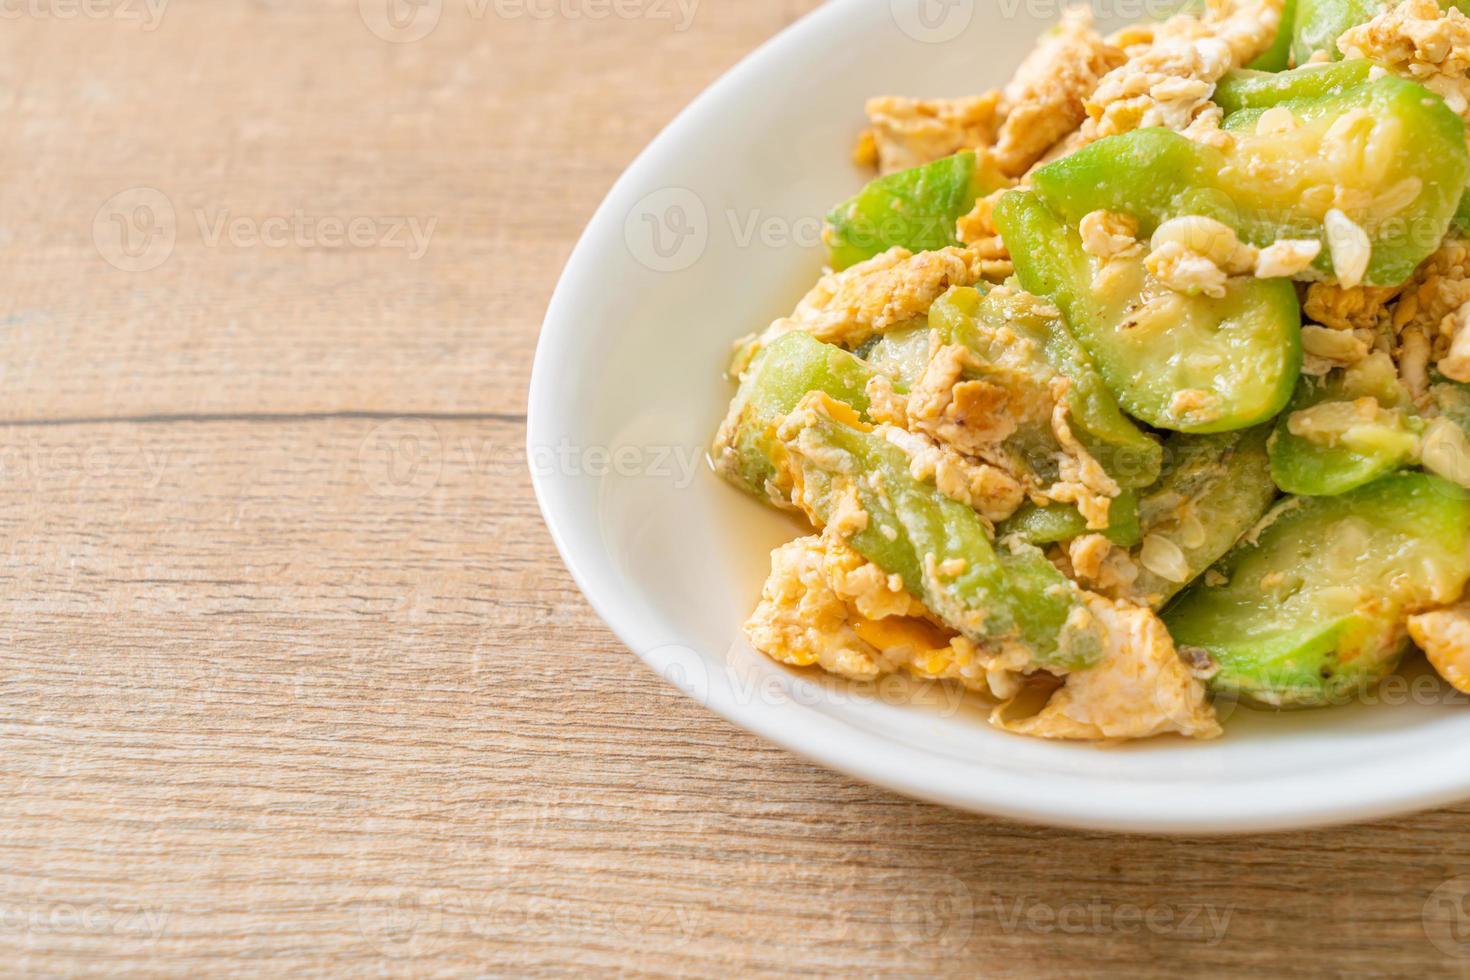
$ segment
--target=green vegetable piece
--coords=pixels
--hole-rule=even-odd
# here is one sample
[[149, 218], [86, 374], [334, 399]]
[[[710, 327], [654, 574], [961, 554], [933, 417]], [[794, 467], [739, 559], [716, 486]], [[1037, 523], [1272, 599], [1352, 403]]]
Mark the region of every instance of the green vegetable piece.
[[1275, 416], [1288, 401], [1300, 368], [1300, 305], [1289, 281], [1232, 278], [1222, 299], [1186, 296], [1161, 287], [1146, 270], [1142, 255], [1101, 260], [1087, 254], [1075, 229], [1066, 225], [1032, 192], [1007, 193], [996, 208], [995, 221], [1011, 251], [1019, 280], [1026, 289], [1057, 304], [1080, 345], [1088, 353], [1107, 386], [1128, 413], [1155, 427], [1194, 433], [1222, 432], [1250, 427]]
[[1262, 518], [1278, 495], [1270, 475], [1266, 447], [1269, 425], [1239, 432], [1203, 436], [1175, 435], [1165, 445], [1169, 461], [1159, 482], [1140, 495], [1139, 514], [1142, 535], [1161, 537], [1166, 544], [1150, 545], [1170, 553], [1170, 544], [1179, 551], [1177, 569], [1139, 551], [1134, 559], [1140, 573], [1125, 595], [1137, 602], [1159, 608], [1226, 554]]
[[[1224, 125], [1234, 142], [1225, 152], [1163, 129], [1145, 129], [1101, 140], [1034, 173], [1033, 189], [1066, 223], [1075, 226], [1087, 212], [1104, 209], [1133, 215], [1145, 237], [1168, 218], [1189, 214], [1211, 216], [1232, 227], [1243, 240], [1262, 247], [1283, 239], [1316, 239], [1324, 244], [1314, 267], [1324, 276], [1335, 276], [1325, 217], [1336, 207], [1367, 234], [1371, 249], [1363, 283], [1378, 286], [1399, 285], [1439, 246], [1457, 210], [1470, 173], [1463, 121], [1436, 95], [1420, 85], [1390, 76], [1316, 97], [1286, 98], [1274, 104], [1289, 107], [1300, 125], [1290, 132], [1257, 134], [1257, 122], [1266, 108], [1268, 85], [1235, 95], [1256, 105], [1228, 115]], [[1310, 68], [1273, 76], [1280, 91], [1321, 87], [1329, 73]]]
[[[1091, 360], [1059, 317], [1012, 288], [1000, 287], [983, 296], [975, 289], [957, 286], [939, 298], [930, 309], [929, 322], [943, 344], [962, 344], [984, 359], [1010, 370], [1025, 369], [1037, 387], [1046, 388], [1058, 375], [1070, 382], [1066, 396], [1071, 428], [1084, 447], [1123, 489], [1146, 486], [1156, 480], [1162, 465], [1162, 449], [1157, 439], [1145, 433], [1125, 415]], [[1050, 458], [1058, 449], [1049, 426], [1034, 441], [1038, 452]]]
[[1405, 622], [1410, 613], [1456, 600], [1470, 575], [1470, 493], [1440, 478], [1418, 473], [1398, 473], [1338, 497], [1288, 498], [1267, 518], [1263, 528], [1240, 544], [1214, 569], [1226, 584], [1198, 583], [1165, 612], [1164, 619], [1178, 645], [1205, 649], [1221, 668], [1210, 684], [1216, 693], [1274, 707], [1312, 707], [1339, 702], [1376, 683], [1394, 669], [1407, 645]]
[[[1269, 446], [1273, 480], [1285, 492], [1309, 497], [1346, 493], [1412, 463], [1424, 425], [1411, 412], [1409, 393], [1402, 388], [1388, 355], [1376, 355], [1360, 366], [1322, 378], [1303, 377], [1288, 409], [1278, 421]], [[1320, 434], [1313, 438], [1291, 433], [1294, 417], [1298, 426], [1305, 422]]]
[[[1013, 535], [1028, 544], [1042, 545], [1069, 541], [1090, 532], [1086, 520], [1074, 505], [1066, 504], [1050, 504], [1043, 507], [1028, 503], [1015, 515], [997, 527], [997, 538], [1007, 538]], [[1113, 500], [1110, 508], [1108, 528], [1100, 532], [1117, 546], [1128, 548], [1137, 545], [1141, 539], [1137, 494], [1126, 490]]]
[[1430, 399], [1437, 412], [1453, 421], [1470, 434], [1470, 386], [1443, 378], [1436, 373], [1432, 375], [1433, 383], [1429, 390]]
[[1026, 645], [1038, 666], [1064, 670], [1080, 669], [1095, 663], [1103, 651], [1098, 628], [1083, 606], [1080, 591], [1032, 547], [1006, 554], [995, 551], [987, 524], [973, 508], [943, 496], [932, 482], [915, 480], [910, 471], [910, 458], [902, 449], [873, 434], [817, 410], [786, 445], [792, 464], [800, 469], [804, 508], [817, 525], [830, 523], [854, 492], [868, 520], [849, 540], [852, 547], [887, 573], [900, 575], [908, 591], [921, 600], [935, 615], [976, 642], [1013, 641]]
[[1281, 22], [1276, 38], [1271, 47], [1248, 65], [1248, 69], [1266, 72], [1280, 72], [1289, 67], [1293, 36], [1293, 31], [1298, 0], [1285, 0]]
[[956, 236], [956, 222], [973, 208], [976, 199], [1006, 185], [1005, 178], [993, 167], [988, 156], [981, 161], [974, 151], [964, 151], [922, 166], [880, 177], [869, 183], [858, 195], [833, 209], [827, 217], [826, 240], [830, 248], [832, 268], [840, 271], [899, 245], [916, 253], [960, 244]]
[[[1373, 18], [1383, 6], [1382, 0], [1297, 0], [1298, 4], [1293, 25], [1291, 51], [1293, 62], [1298, 65], [1306, 65], [1317, 52], [1326, 52], [1334, 61], [1343, 57], [1337, 47], [1337, 41], [1344, 32]], [[1457, 8], [1470, 15], [1470, 0], [1439, 0], [1439, 6], [1443, 9]]]
[[1462, 233], [1470, 234], [1470, 190], [1462, 196], [1453, 220], [1454, 224]]
[[892, 377], [896, 391], [908, 391], [923, 372], [929, 356], [930, 330], [926, 322], [920, 321], [911, 326], [894, 328], [875, 338], [873, 342], [858, 352], [872, 369]]
[[1326, 52], [1334, 61], [1342, 58], [1336, 43], [1340, 35], [1352, 27], [1371, 19], [1379, 9], [1379, 0], [1298, 0], [1291, 47], [1292, 61], [1298, 65], [1305, 65], [1319, 52]]
[[1331, 64], [1311, 65], [1291, 71], [1275, 73], [1247, 70], [1235, 70], [1227, 74], [1217, 86], [1214, 101], [1228, 114], [1250, 109], [1265, 109], [1295, 100], [1318, 99], [1342, 95], [1348, 91], [1369, 81], [1374, 63], [1363, 58]]
[[711, 454], [718, 472], [738, 487], [781, 506], [789, 506], [788, 488], [779, 474], [774, 454], [779, 450], [775, 428], [809, 391], [821, 391], [865, 414], [869, 406], [865, 388], [875, 371], [856, 356], [798, 331], [781, 336], [760, 352], [749, 368], [717, 436]]
[[1421, 440], [1419, 458], [1423, 469], [1470, 489], [1470, 386], [1443, 378], [1435, 372], [1430, 376], [1435, 380], [1429, 389], [1424, 431]]

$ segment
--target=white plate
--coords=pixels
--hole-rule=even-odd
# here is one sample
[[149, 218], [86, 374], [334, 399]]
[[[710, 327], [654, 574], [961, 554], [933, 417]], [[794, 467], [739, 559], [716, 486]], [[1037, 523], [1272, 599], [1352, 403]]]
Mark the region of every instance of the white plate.
[[771, 547], [803, 530], [718, 482], [707, 470], [703, 453], [732, 392], [721, 376], [733, 339], [787, 313], [821, 269], [820, 216], [863, 184], [848, 157], [865, 97], [884, 93], [947, 96], [975, 93], [1007, 79], [1055, 6], [1045, 0], [833, 0], [764, 46], [706, 91], [633, 163], [597, 212], [571, 258], [548, 310], [535, 361], [529, 405], [528, 445], [537, 497], [557, 546], [589, 601], [620, 638], [653, 668], [730, 721], [820, 763], [897, 791], [981, 812], [1058, 825], [1143, 832], [1206, 833], [1288, 829], [1371, 818], [1470, 798], [1470, 707], [1427, 677], [1417, 690], [1397, 687], [1375, 704], [1293, 716], [1234, 711], [1225, 739], [1210, 744], [1167, 739], [1117, 749], [1027, 740], [988, 729], [982, 708], [944, 688], [906, 683], [867, 689], [775, 665], [746, 647], [738, 629], [759, 595]]

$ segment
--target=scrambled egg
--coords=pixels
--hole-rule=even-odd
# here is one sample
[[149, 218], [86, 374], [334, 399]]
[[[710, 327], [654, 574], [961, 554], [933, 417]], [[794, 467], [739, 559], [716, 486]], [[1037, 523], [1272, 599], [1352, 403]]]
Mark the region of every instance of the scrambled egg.
[[1102, 78], [1125, 60], [1122, 52], [1102, 39], [1093, 29], [1091, 9], [1083, 6], [1069, 9], [1056, 29], [1046, 36], [1023, 63], [1005, 91], [1007, 111], [996, 142], [995, 157], [1003, 172], [1013, 177], [1023, 174], [1046, 154], [1049, 149], [1079, 127], [1086, 117], [1085, 101], [1095, 92]]
[[1015, 273], [1008, 249], [993, 220], [994, 209], [999, 200], [1007, 191], [1003, 189], [977, 200], [972, 210], [957, 221], [956, 238], [982, 259], [985, 277], [997, 281], [1003, 281]]
[[1401, 297], [1391, 311], [1391, 329], [1402, 339], [1416, 332], [1428, 343], [1430, 360], [1437, 362], [1449, 356], [1460, 327], [1457, 316], [1470, 302], [1470, 241], [1459, 237], [1451, 237], [1419, 267], [1406, 284], [1400, 288]]
[[[930, 358], [903, 404], [900, 422], [911, 432], [927, 436], [944, 451], [974, 457], [1011, 476], [1017, 487], [1041, 503], [1058, 502], [1075, 504], [1094, 528], [1106, 527], [1112, 499], [1122, 491], [1071, 430], [1068, 396], [1071, 382], [1062, 376], [1037, 376], [1037, 366], [1046, 363], [1035, 342], [1007, 327], [995, 329], [976, 324], [986, 335], [990, 355], [984, 361], [963, 345], [940, 345], [931, 349]], [[1055, 443], [1056, 478], [1043, 481], [1027, 462], [1006, 447], [1007, 441], [1024, 429], [1029, 443], [1048, 435]], [[1013, 286], [1000, 286], [991, 295], [1005, 298], [1018, 311], [1044, 316], [1058, 315], [1054, 308]]]
[[1065, 553], [1054, 554], [1053, 560], [1063, 572], [1081, 584], [1090, 586], [1099, 593], [1111, 598], [1127, 598], [1133, 601], [1146, 604], [1146, 598], [1135, 599], [1130, 594], [1140, 575], [1139, 567], [1128, 550], [1115, 545], [1102, 534], [1090, 533], [1079, 536], [1068, 543]]
[[1428, 398], [1431, 366], [1452, 380], [1470, 382], [1470, 242], [1452, 231], [1439, 250], [1426, 259], [1406, 282], [1396, 287], [1346, 287], [1325, 283], [1311, 283], [1304, 297], [1304, 314], [1310, 322], [1304, 328], [1305, 374], [1323, 375], [1333, 368], [1359, 364], [1371, 353], [1382, 351], [1391, 354], [1400, 378], [1422, 413], [1435, 414]]
[[1410, 617], [1408, 625], [1411, 638], [1425, 653], [1430, 662], [1441, 676], [1459, 691], [1470, 694], [1470, 603]]
[[1303, 337], [1307, 355], [1305, 373], [1324, 374], [1329, 368], [1358, 362], [1364, 355], [1363, 347], [1391, 350], [1402, 380], [1424, 411], [1428, 406], [1422, 401], [1429, 387], [1429, 367], [1434, 366], [1454, 380], [1470, 379], [1470, 335], [1466, 329], [1470, 316], [1470, 242], [1454, 233], [1427, 259], [1404, 284], [1394, 287], [1345, 287], [1315, 282], [1307, 288], [1303, 312], [1310, 321], [1345, 335], [1334, 339], [1309, 324]]
[[1375, 287], [1361, 286], [1346, 288], [1336, 284], [1317, 282], [1308, 287], [1303, 306], [1304, 315], [1311, 321], [1339, 330], [1375, 329], [1388, 322], [1392, 315], [1391, 305], [1405, 287]]
[[1093, 596], [1088, 606], [1105, 627], [1107, 640], [1105, 658], [1093, 668], [1072, 673], [1037, 715], [1014, 719], [1007, 704], [993, 712], [992, 724], [1017, 734], [1054, 739], [1115, 740], [1147, 738], [1172, 732], [1195, 738], [1215, 738], [1223, 733], [1202, 685], [1181, 658], [1161, 620], [1149, 609]]
[[1136, 220], [1130, 216], [1103, 210], [1089, 212], [1081, 219], [1078, 230], [1083, 250], [1089, 254], [1101, 258], [1128, 257], [1138, 254], [1142, 249], [1141, 243], [1137, 241], [1138, 225]]
[[1341, 330], [1308, 324], [1302, 328], [1302, 345], [1304, 353], [1303, 373], [1315, 376], [1324, 376], [1334, 369], [1349, 367], [1364, 361], [1372, 350], [1374, 341], [1373, 334], [1365, 330]]
[[1265, 51], [1275, 39], [1281, 20], [1284, 0], [1229, 0], [1214, 4], [1203, 19], [1181, 14], [1158, 25], [1127, 29], [1111, 39], [1126, 49], [1129, 58], [1103, 78], [1085, 107], [1088, 118], [1082, 129], [1083, 140], [1089, 141], [1142, 128], [1165, 127], [1211, 145], [1228, 145], [1230, 138], [1219, 128], [1224, 114], [1211, 100], [1217, 83], [1232, 68], [1241, 67]]
[[1123, 62], [1123, 53], [1102, 39], [1092, 28], [1091, 14], [1085, 7], [1068, 11], [1060, 25], [1045, 37], [1024, 62], [1007, 88], [968, 98], [927, 100], [891, 96], [871, 99], [865, 107], [871, 126], [861, 135], [853, 158], [887, 173], [922, 165], [967, 148], [991, 152], [1002, 173], [1020, 176], [1085, 120], [1084, 100], [1095, 90], [1102, 76]]
[[1004, 702], [993, 713], [996, 726], [1018, 734], [1057, 739], [1141, 739], [1172, 732], [1206, 739], [1221, 732], [1200, 682], [1191, 674], [1156, 615], [1147, 609], [1090, 596], [1088, 609], [1106, 627], [1107, 649], [1097, 666], [1068, 675], [1043, 709], [1029, 717], [1014, 718], [1027, 672], [1025, 652], [988, 650], [933, 622], [921, 604], [904, 593], [902, 583], [866, 561], [830, 531], [796, 540], [776, 549], [760, 603], [744, 627], [751, 646], [779, 662], [798, 667], [816, 666], [852, 680], [871, 681], [902, 670], [923, 679], [955, 681], [970, 690]]
[[928, 100], [888, 96], [870, 100], [866, 108], [871, 126], [861, 136], [853, 157], [886, 173], [921, 165], [965, 149], [989, 151], [1003, 173], [1014, 177], [1092, 140], [1148, 126], [1165, 126], [1217, 145], [1229, 140], [1220, 129], [1221, 113], [1210, 100], [1217, 82], [1230, 69], [1244, 65], [1270, 47], [1281, 20], [1284, 0], [1213, 0], [1205, 16], [1179, 15], [1159, 24], [1126, 29], [1107, 39], [1094, 31], [1090, 9], [1073, 6], [1029, 55], [1005, 89], [967, 98]]
[[[1162, 284], [1180, 293], [1222, 298], [1230, 277], [1287, 278], [1306, 274], [1322, 249], [1321, 243], [1314, 240], [1281, 240], [1263, 249], [1240, 241], [1232, 227], [1214, 219], [1201, 216], [1185, 216], [1168, 220], [1157, 228], [1150, 241], [1150, 251], [1145, 260], [1146, 267]], [[1115, 229], [1109, 237], [1116, 242], [1119, 233]]]
[[1466, 303], [1444, 321], [1440, 332], [1448, 336], [1449, 346], [1444, 356], [1439, 359], [1438, 366], [1440, 373], [1451, 380], [1463, 383], [1470, 383], [1470, 303]]
[[922, 435], [891, 424], [883, 424], [874, 430], [886, 440], [904, 450], [910, 458], [910, 473], [917, 480], [933, 482], [940, 493], [952, 500], [970, 506], [991, 523], [1002, 521], [1016, 513], [1027, 497], [1024, 483], [1005, 469], [974, 460]]
[[986, 148], [993, 145], [999, 128], [1002, 96], [999, 91], [992, 91], [979, 96], [954, 99], [927, 100], [890, 96], [870, 99], [865, 108], [872, 127], [861, 136], [855, 157], [859, 162], [874, 164], [885, 174], [922, 165], [966, 149]]
[[[1006, 366], [985, 363], [968, 347], [954, 344], [941, 347], [934, 352], [908, 399], [908, 417], [912, 426], [967, 454], [981, 456], [992, 451], [1017, 431], [1021, 424], [1040, 411], [1043, 419], [1049, 407], [1044, 401], [1038, 406], [1033, 398], [1034, 389], [1025, 375]], [[966, 376], [983, 369], [987, 376], [983, 379]]]
[[781, 663], [803, 667], [815, 665], [846, 678], [867, 682], [902, 670], [924, 679], [956, 681], [969, 690], [997, 697], [1012, 697], [1019, 686], [1017, 670], [1024, 658], [986, 653], [954, 631], [934, 624], [923, 606], [907, 594], [897, 576], [887, 576], [829, 532], [802, 538], [777, 548], [772, 555], [772, 571], [763, 589], [762, 600], [744, 627], [752, 647]]
[[1369, 22], [1348, 30], [1338, 39], [1338, 48], [1346, 58], [1374, 60], [1396, 74], [1419, 83], [1443, 97], [1450, 108], [1470, 122], [1470, 18], [1453, 6], [1443, 11], [1436, 0], [1403, 0], [1395, 5], [1388, 5]]
[[887, 329], [925, 317], [932, 303], [952, 286], [972, 286], [981, 279], [984, 271], [982, 257], [971, 251], [954, 247], [915, 254], [896, 246], [877, 256], [840, 272], [825, 274], [800, 302], [790, 316], [777, 320], [751, 344], [746, 342], [746, 360], [777, 337], [792, 331], [806, 331], [821, 341], [853, 348]]
[[1071, 382], [1058, 377], [1053, 384], [1054, 400], [1051, 415], [1051, 427], [1062, 449], [1059, 459], [1059, 479], [1039, 495], [1043, 500], [1074, 504], [1086, 520], [1089, 528], [1096, 529], [1108, 527], [1112, 499], [1121, 494], [1121, 488], [1073, 434], [1069, 422], [1070, 408], [1063, 397]]

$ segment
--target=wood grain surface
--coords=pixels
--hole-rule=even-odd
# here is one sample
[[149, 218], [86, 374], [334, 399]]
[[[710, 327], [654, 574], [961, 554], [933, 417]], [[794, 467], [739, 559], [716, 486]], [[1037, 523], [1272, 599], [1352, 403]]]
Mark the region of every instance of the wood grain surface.
[[0, 522], [5, 542], [0, 617], [0, 973], [177, 976], [640, 974], [1059, 975], [1470, 976], [1470, 806], [1343, 830], [1225, 841], [1136, 838], [1035, 829], [913, 802], [813, 767], [725, 724], [645, 670], [601, 625], [560, 565], [529, 491], [523, 449], [526, 384], [540, 316], [575, 237], [616, 175], [677, 109], [744, 53], [809, 9], [816, 0], [704, 0], [686, 24], [661, 0], [596, 18], [586, 0], [528, 8], [451, 0], [427, 37], [407, 41], [370, 0], [22, 0], [1, 8], [0, 269]]

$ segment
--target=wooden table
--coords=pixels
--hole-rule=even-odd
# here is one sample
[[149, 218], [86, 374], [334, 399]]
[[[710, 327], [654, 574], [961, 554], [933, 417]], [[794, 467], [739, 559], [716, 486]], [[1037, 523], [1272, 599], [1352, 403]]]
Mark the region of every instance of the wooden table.
[[542, 310], [576, 235], [616, 175], [678, 108], [741, 55], [816, 4], [814, 0], [707, 0], [687, 25], [660, 16], [679, 8], [649, 0], [600, 19], [596, 0], [518, 3], [447, 0], [432, 33], [411, 41], [424, 22], [383, 20], [382, 0], [153, 0], [26, 0], [5, 5], [0, 47], [3, 279], [0, 456], [5, 589], [0, 625], [0, 971], [210, 975], [626, 973], [1040, 976], [1098, 970], [1131, 977], [1273, 969], [1289, 975], [1470, 974], [1470, 931], [1452, 932], [1449, 915], [1470, 885], [1469, 807], [1344, 830], [1228, 841], [1129, 838], [1028, 828], [910, 801], [810, 766], [723, 723], [655, 678], [601, 626], [559, 563], [529, 490], [522, 447], [527, 376]]

